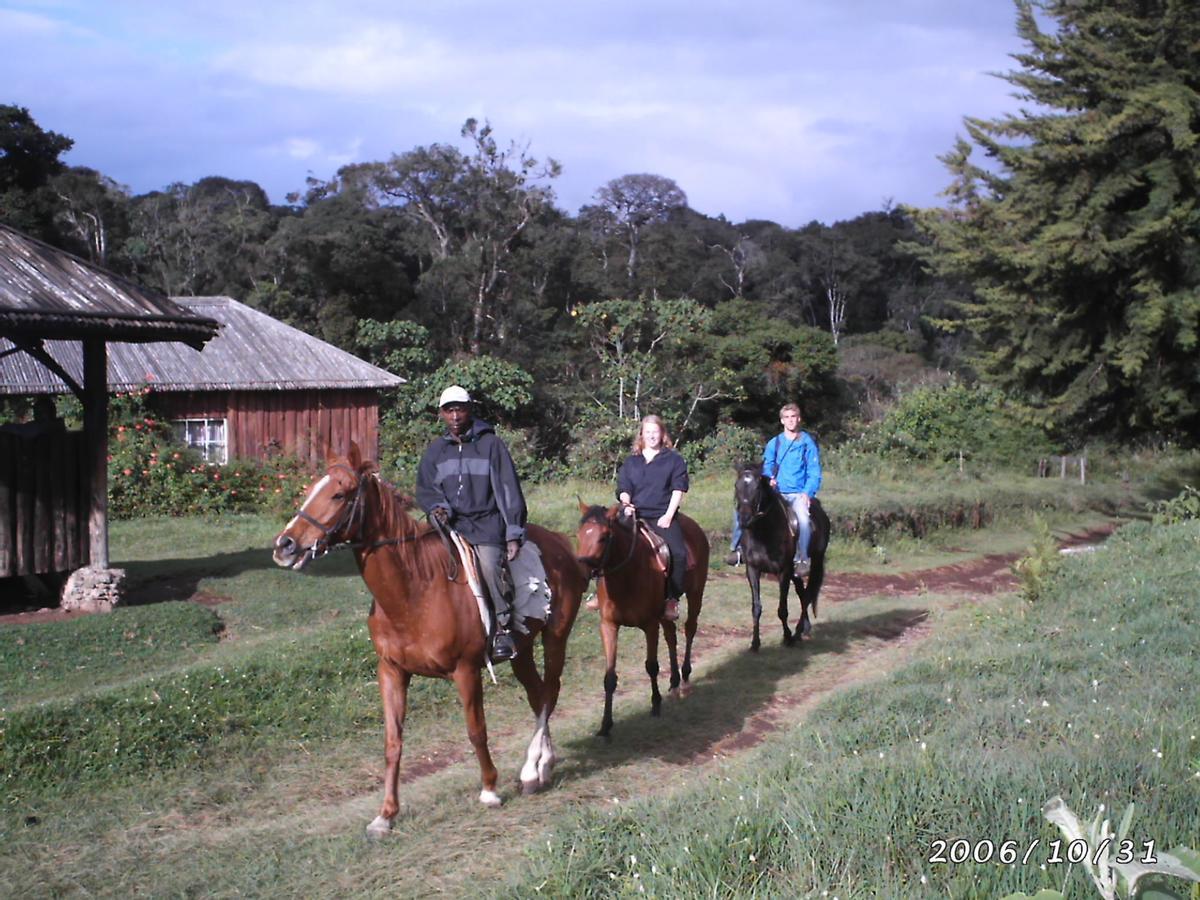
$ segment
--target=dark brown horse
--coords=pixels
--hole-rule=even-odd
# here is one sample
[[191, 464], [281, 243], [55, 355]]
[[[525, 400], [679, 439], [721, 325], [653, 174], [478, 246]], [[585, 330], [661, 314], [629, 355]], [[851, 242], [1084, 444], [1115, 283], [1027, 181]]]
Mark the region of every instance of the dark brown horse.
[[[810, 501], [811, 536], [809, 547], [811, 569], [806, 581], [794, 571], [794, 554], [796, 539], [789, 528], [788, 519], [790, 507], [762, 473], [760, 465], [745, 465], [739, 469], [734, 493], [736, 513], [743, 531], [740, 546], [752, 597], [753, 635], [750, 650], [757, 651], [760, 646], [759, 622], [762, 610], [760, 591], [760, 575], [766, 573], [777, 576], [779, 585], [778, 616], [782, 624], [784, 645], [793, 645], [799, 636], [811, 634], [810, 610], [816, 615], [819, 592], [824, 580], [826, 552], [830, 534], [829, 518], [816, 498]], [[794, 636], [788, 625], [788, 584], [794, 584], [803, 609]]]
[[[662, 697], [658, 685], [658, 638], [660, 626], [669, 650], [671, 671], [670, 688], [677, 689], [681, 682], [681, 673], [677, 658], [676, 622], [662, 620], [666, 599], [666, 577], [656, 566], [649, 543], [634, 531], [634, 519], [623, 515], [619, 504], [607, 510], [599, 505], [590, 507], [580, 502], [582, 517], [577, 536], [579, 561], [590, 568], [597, 578], [601, 631], [606, 663], [604, 682], [605, 704], [599, 735], [607, 737], [612, 727], [612, 700], [617, 684], [616, 663], [618, 628], [623, 626], [640, 628], [645, 633], [647, 649], [645, 668], [651, 680], [652, 715], [660, 715]], [[692, 646], [702, 605], [708, 567], [709, 547], [706, 535], [697, 523], [683, 514], [676, 514], [688, 547], [690, 561], [685, 579], [687, 614], [684, 626], [686, 643], [682, 670], [682, 682], [690, 680]]]
[[[481, 674], [487, 644], [476, 600], [458, 565], [433, 528], [410, 517], [402, 500], [378, 477], [376, 463], [362, 460], [353, 442], [347, 458], [331, 460], [326, 474], [314, 484], [298, 513], [274, 540], [274, 561], [282, 567], [299, 568], [337, 544], [350, 543], [363, 578], [374, 597], [367, 622], [378, 658], [378, 676], [386, 727], [386, 757], [383, 805], [367, 830], [372, 837], [388, 833], [398, 810], [398, 786], [408, 685], [413, 674], [453, 680], [464, 708], [468, 733], [482, 772], [481, 803], [495, 807], [502, 803], [496, 792], [497, 772], [488, 749]], [[517, 634], [519, 651], [512, 661], [513, 671], [525, 690], [537, 723], [520, 776], [523, 792], [530, 793], [548, 785], [556, 758], [548, 725], [558, 698], [568, 636], [587, 585], [587, 575], [574, 558], [568, 537], [530, 524], [527, 537], [540, 549], [552, 594], [549, 621], [525, 619], [530, 635]], [[544, 677], [539, 675], [533, 656], [533, 640], [540, 631], [544, 657]]]

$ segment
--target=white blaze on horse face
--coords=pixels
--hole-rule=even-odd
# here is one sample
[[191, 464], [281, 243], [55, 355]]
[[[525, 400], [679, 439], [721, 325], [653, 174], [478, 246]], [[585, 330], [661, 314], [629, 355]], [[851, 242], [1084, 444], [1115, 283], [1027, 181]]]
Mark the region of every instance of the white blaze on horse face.
[[[314, 499], [330, 481], [330, 476], [326, 473], [313, 487], [300, 508], [299, 512], [305, 512]], [[298, 513], [286, 525], [284, 531], [290, 531], [300, 520]]]

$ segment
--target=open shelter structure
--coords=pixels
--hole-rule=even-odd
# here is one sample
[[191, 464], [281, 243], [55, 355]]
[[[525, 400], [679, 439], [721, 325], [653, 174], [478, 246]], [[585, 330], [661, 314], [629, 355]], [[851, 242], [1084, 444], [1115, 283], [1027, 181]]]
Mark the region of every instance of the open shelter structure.
[[[235, 459], [264, 459], [276, 455], [294, 456], [314, 470], [323, 468], [328, 451], [343, 452], [352, 439], [368, 458], [377, 459], [380, 391], [404, 384], [405, 380], [229, 297], [176, 297], [171, 300], [185, 311], [220, 322], [221, 332], [200, 351], [183, 344], [113, 344], [107, 361], [109, 392], [132, 391], [149, 385], [148, 405], [161, 420], [173, 422], [180, 442], [197, 450], [207, 461], [224, 464]], [[59, 373], [18, 358], [0, 360], [0, 394], [61, 394], [68, 389]], [[84, 362], [78, 344], [48, 341], [46, 351], [68, 375], [81, 371]]]
[[[3, 434], [0, 438], [0, 576], [54, 573], [82, 566], [103, 572], [109, 568], [107, 509], [108, 358], [110, 345], [179, 342], [199, 351], [221, 328], [217, 320], [188, 310], [163, 296], [71, 254], [34, 239], [0, 223], [0, 356], [4, 360], [29, 359], [52, 374], [83, 403], [84, 428], [81, 434], [51, 428], [41, 435]], [[71, 343], [77, 350], [80, 365], [72, 374], [47, 349], [49, 342]]]

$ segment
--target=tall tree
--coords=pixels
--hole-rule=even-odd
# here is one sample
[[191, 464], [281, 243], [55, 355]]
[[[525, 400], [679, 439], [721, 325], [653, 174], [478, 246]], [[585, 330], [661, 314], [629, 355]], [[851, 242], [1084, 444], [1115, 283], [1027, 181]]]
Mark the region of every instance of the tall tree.
[[84, 167], [73, 167], [53, 177], [49, 185], [57, 201], [55, 218], [65, 243], [99, 265], [110, 266], [110, 252], [124, 241], [128, 233], [129, 211], [129, 194], [128, 189], [93, 169]]
[[64, 170], [65, 166], [59, 157], [73, 146], [73, 141], [68, 137], [42, 129], [24, 107], [0, 104], [0, 220], [47, 241], [54, 241], [54, 195], [47, 187], [50, 178]]
[[[978, 366], [997, 385], [1026, 392], [1052, 421], [1090, 432], [1200, 434], [1200, 205], [1200, 19], [1191, 0], [1017, 0], [1017, 26], [1027, 50], [1014, 57], [1021, 67], [1005, 76], [1028, 106], [1019, 113], [993, 120], [965, 119], [968, 136], [942, 159], [953, 174], [949, 209], [924, 213], [920, 222], [934, 243], [926, 259], [942, 274], [972, 284], [976, 299], [962, 307], [966, 324], [978, 340]], [[981, 148], [990, 160], [982, 166], [971, 160], [974, 148]], [[1039, 13], [1055, 25], [1051, 31], [1039, 27]]]
[[[422, 291], [441, 307], [441, 319], [454, 318], [459, 344], [472, 355], [481, 355], [486, 341], [504, 342], [507, 323], [505, 306], [512, 288], [509, 266], [526, 229], [555, 198], [548, 182], [559, 175], [562, 167], [552, 159], [541, 163], [524, 148], [513, 144], [501, 149], [489, 124], [468, 118], [460, 134], [470, 142], [470, 152], [464, 153], [453, 147], [435, 144], [393, 156], [389, 162], [360, 164], [341, 170], [339, 178], [367, 187], [379, 204], [398, 206], [426, 234], [427, 267], [422, 276]], [[456, 321], [464, 308], [466, 322]]]
[[611, 180], [596, 191], [597, 206], [591, 212], [587, 206], [580, 214], [603, 223], [608, 233], [622, 235], [627, 251], [626, 271], [629, 282], [635, 280], [640, 242], [644, 229], [651, 224], [665, 221], [672, 211], [687, 207], [687, 196], [674, 180], [663, 176], [643, 173], [625, 175]]

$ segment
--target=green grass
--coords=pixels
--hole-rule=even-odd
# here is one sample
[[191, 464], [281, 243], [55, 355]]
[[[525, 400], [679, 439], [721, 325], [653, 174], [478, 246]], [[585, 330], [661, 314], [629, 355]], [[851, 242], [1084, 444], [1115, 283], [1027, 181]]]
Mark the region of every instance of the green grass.
[[[703, 639], [696, 697], [669, 703], [661, 720], [648, 717], [640, 635], [622, 632], [617, 741], [601, 747], [591, 736], [598, 722], [601, 654], [594, 614], [583, 616], [571, 639], [558, 737], [566, 755], [556, 790], [490, 817], [473, 802], [478, 777], [464, 738], [455, 691], [445, 683], [415, 678], [406, 733], [406, 771], [436, 753], [465, 753], [467, 759], [403, 791], [415, 814], [399, 822], [397, 839], [381, 851], [362, 844], [361, 831], [378, 802], [382, 725], [365, 618], [370, 599], [348, 552], [336, 552], [300, 574], [275, 567], [268, 546], [282, 522], [269, 517], [225, 516], [218, 519], [155, 519], [112, 524], [113, 557], [143, 601], [209, 596], [217, 604], [149, 603], [64, 622], [0, 627], [0, 862], [14, 894], [409, 895], [426, 888], [470, 893], [478, 875], [504, 868], [510, 851], [545, 843], [579, 805], [597, 806], [603, 797], [658, 793], [706, 753], [708, 735], [736, 732], [750, 712], [768, 703], [776, 686], [833, 685], [845, 660], [895, 617], [962, 603], [961, 598], [878, 598], [823, 609], [815, 641], [795, 653], [778, 648], [778, 626], [770, 609], [764, 619], [764, 653], [754, 658], [731, 646], [716, 657]], [[969, 488], [987, 499], [1012, 489], [1023, 498], [983, 530], [936, 530], [919, 538], [893, 533], [879, 551], [864, 541], [835, 540], [831, 554], [833, 570], [899, 570], [1020, 549], [1028, 544], [1028, 515], [1049, 505], [1051, 522], [1074, 529], [1100, 520], [1092, 498], [1058, 484], [997, 478], [965, 487], [918, 475], [916, 494], [950, 501]], [[867, 720], [849, 727], [839, 718], [773, 741], [790, 752], [805, 748], [796, 772], [768, 753], [755, 755], [753, 765], [720, 764], [720, 778], [751, 779], [767, 798], [780, 779], [807, 776], [847, 792], [863, 774], [851, 766], [857, 746], [835, 744], [859, 728], [861, 741], [894, 733], [906, 719], [877, 688], [839, 715]], [[504, 668], [497, 686], [488, 685], [488, 721], [504, 779], [514, 773], [530, 719], [521, 689]], [[571, 483], [530, 488], [531, 519], [572, 534], [578, 521], [577, 492], [588, 504], [612, 499], [608, 485]], [[711, 580], [701, 628], [717, 634], [750, 624], [744, 580]], [[719, 541], [728, 533], [731, 477], [720, 474], [695, 478], [687, 508]], [[832, 474], [821, 496], [847, 510], [885, 501], [894, 485], [859, 486]], [[823, 883], [861, 889], [874, 875], [857, 844], [845, 861], [847, 877], [825, 871]], [[685, 799], [692, 823], [725, 821], [714, 795], [700, 795], [694, 778]], [[704, 892], [745, 890], [723, 857], [709, 856]], [[766, 894], [794, 894], [787, 880], [801, 877], [782, 858], [759, 884]], [[930, 620], [972, 638], [990, 624], [963, 612]], [[835, 791], [836, 806], [812, 808], [840, 823], [854, 804]], [[988, 639], [998, 658], [1011, 634]], [[567, 884], [573, 876], [547, 872], [548, 885]], [[996, 669], [997, 686], [1024, 670]], [[924, 696], [911, 685], [897, 695], [901, 700]], [[698, 885], [665, 881], [660, 892]], [[599, 861], [609, 887], [610, 855]], [[414, 867], [421, 852], [438, 863]]]
[[1136, 840], [1156, 839], [1159, 848], [1200, 844], [1200, 716], [1194, 654], [1200, 643], [1200, 576], [1194, 564], [1200, 549], [1200, 522], [1171, 528], [1129, 527], [1096, 554], [1072, 558], [1039, 605], [1009, 599], [997, 606], [963, 608], [922, 658], [885, 683], [847, 692], [821, 707], [802, 728], [779, 736], [757, 754], [696, 789], [611, 811], [587, 811], [551, 837], [545, 851], [530, 854], [528, 876], [510, 886], [510, 895], [615, 896], [644, 891], [648, 896], [999, 896], [1072, 882], [1083, 897], [1091, 888], [1082, 872], [1052, 865], [1040, 870], [1050, 851], [1036, 852], [1031, 866], [931, 865], [926, 860], [934, 839], [1016, 840], [1022, 849], [1060, 836], [1040, 818], [1041, 804], [1057, 793], [1088, 819], [1100, 802], [1118, 811], [1134, 800]]
[[113, 680], [126, 680], [148, 670], [194, 661], [202, 657], [218, 640], [223, 626], [215, 611], [191, 603], [168, 603], [145, 607], [116, 608], [111, 615], [83, 617], [77, 620], [0, 628], [0, 709], [78, 693]]

